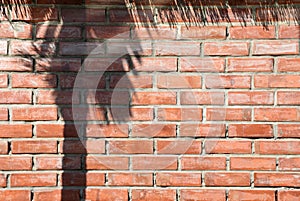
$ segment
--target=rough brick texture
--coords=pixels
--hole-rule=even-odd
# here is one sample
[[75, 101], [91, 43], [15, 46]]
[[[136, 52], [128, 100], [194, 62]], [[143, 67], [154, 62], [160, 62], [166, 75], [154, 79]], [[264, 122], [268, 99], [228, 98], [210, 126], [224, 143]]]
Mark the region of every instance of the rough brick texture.
[[6, 0], [1, 2], [0, 29], [0, 201], [217, 201], [300, 201], [300, 51], [299, 0], [248, 0], [234, 1], [214, 0], [206, 1], [182, 0], [84, 0]]

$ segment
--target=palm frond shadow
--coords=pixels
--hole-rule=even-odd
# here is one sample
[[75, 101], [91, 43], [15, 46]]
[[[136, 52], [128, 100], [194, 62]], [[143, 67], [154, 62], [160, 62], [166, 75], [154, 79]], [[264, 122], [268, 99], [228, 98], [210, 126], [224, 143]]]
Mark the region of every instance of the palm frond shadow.
[[[210, 24], [218, 24], [222, 22], [232, 23], [233, 22], [239, 22], [241, 26], [246, 26], [251, 23], [256, 25], [260, 24], [267, 28], [267, 26], [280, 21], [290, 23], [299, 24], [300, 20], [300, 8], [291, 1], [280, 1], [280, 4], [274, 1], [260, 0], [255, 1], [243, 0], [219, 0], [221, 1], [207, 0], [202, 1], [194, 0], [172, 0], [166, 1], [144, 0], [125, 0], [125, 1], [132, 19], [147, 19], [150, 23], [149, 16], [150, 14], [157, 17], [157, 23], [167, 24], [171, 27], [183, 22], [187, 26], [204, 26]], [[147, 24], [155, 27], [155, 23]], [[163, 4], [158, 7], [157, 4]]]

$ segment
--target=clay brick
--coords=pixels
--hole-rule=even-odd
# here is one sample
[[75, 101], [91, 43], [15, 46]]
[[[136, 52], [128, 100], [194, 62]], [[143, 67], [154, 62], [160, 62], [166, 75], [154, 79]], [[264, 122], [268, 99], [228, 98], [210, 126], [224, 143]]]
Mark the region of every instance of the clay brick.
[[159, 186], [165, 186], [163, 187], [170, 186], [188, 186], [186, 187], [195, 186], [201, 186], [201, 173], [190, 173], [164, 172], [158, 172], [156, 175], [156, 184]]
[[228, 172], [206, 172], [204, 178], [206, 187], [207, 186], [250, 186], [250, 174], [248, 173], [229, 172]]

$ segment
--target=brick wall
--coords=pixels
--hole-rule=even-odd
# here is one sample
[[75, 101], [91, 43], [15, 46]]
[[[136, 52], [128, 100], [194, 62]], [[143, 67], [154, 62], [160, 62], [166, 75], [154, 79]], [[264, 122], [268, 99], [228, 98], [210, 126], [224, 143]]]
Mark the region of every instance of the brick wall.
[[20, 0], [16, 1], [2, 1], [0, 30], [0, 138], [0, 200], [29, 201], [78, 201], [82, 200], [105, 201], [159, 201], [195, 201], [300, 201], [300, 140], [300, 92], [299, 21], [300, 1], [275, 0], [271, 1], [256, 0], [248, 1], [166, 1], [88, 0], [84, 2], [80, 0]]

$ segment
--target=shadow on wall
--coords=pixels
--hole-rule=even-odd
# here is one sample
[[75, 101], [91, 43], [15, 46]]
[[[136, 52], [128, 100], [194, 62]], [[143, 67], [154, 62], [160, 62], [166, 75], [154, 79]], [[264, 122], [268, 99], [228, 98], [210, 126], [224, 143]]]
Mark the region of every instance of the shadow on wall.
[[[85, 37], [82, 31], [87, 29], [83, 23], [90, 22], [95, 23], [102, 22], [101, 26], [110, 26], [109, 22], [105, 21], [105, 12], [101, 9], [93, 11], [94, 18], [89, 17], [91, 12], [81, 0], [72, 0], [69, 4], [76, 4], [74, 8], [68, 8], [67, 1], [41, 1], [57, 3], [48, 7], [44, 5], [32, 4], [30, 0], [1, 0], [1, 20], [8, 21], [14, 26], [15, 22], [24, 21], [35, 26], [36, 33], [32, 42], [23, 41], [15, 54], [33, 60], [35, 64], [31, 79], [42, 79], [47, 81], [43, 86], [37, 86], [38, 90], [34, 89], [37, 102], [33, 107], [39, 107], [39, 105], [54, 104], [58, 107], [58, 119], [56, 124], [50, 124], [36, 125], [34, 126], [46, 135], [42, 137], [60, 138], [59, 142], [62, 155], [62, 164], [59, 168], [62, 172], [59, 176], [59, 181], [63, 189], [59, 193], [62, 201], [73, 201], [86, 199], [85, 192], [86, 185], [98, 185], [90, 183], [96, 177], [104, 179], [104, 175], [95, 175], [87, 173], [88, 169], [86, 161], [91, 159], [86, 154], [102, 154], [106, 151], [104, 141], [100, 139], [97, 149], [86, 149], [91, 145], [87, 138], [92, 137], [91, 132], [95, 125], [89, 125], [89, 121], [99, 121], [107, 125], [111, 121], [126, 124], [131, 118], [130, 105], [125, 104], [129, 109], [129, 113], [125, 112], [120, 116], [111, 116], [111, 108], [119, 106], [119, 102], [112, 106], [111, 94], [115, 89], [116, 85], [110, 84], [114, 78], [117, 83], [121, 78], [124, 82], [125, 95], [119, 98], [129, 100], [129, 94], [135, 90], [132, 81], [132, 76], [136, 75], [135, 68], [143, 63], [142, 57], [143, 51], [142, 45], [135, 44], [134, 47], [139, 46], [140, 51], [131, 52], [129, 47], [128, 51], [118, 60], [113, 62], [105, 72], [92, 68], [95, 63], [107, 62], [103, 56], [94, 61], [90, 60], [91, 67], [82, 66], [89, 54], [104, 38], [97, 41]], [[284, 21], [299, 24], [300, 9], [288, 1], [281, 1], [277, 2], [264, 0], [235, 1], [231, 0], [227, 1], [212, 0], [208, 1], [191, 0], [179, 1], [171, 0], [167, 1], [163, 0], [132, 0], [115, 0], [115, 4], [119, 6], [121, 4], [128, 9], [120, 10], [124, 18], [131, 23], [131, 29], [142, 26], [155, 27], [159, 24], [168, 24], [171, 28], [179, 23], [183, 23], [187, 26], [202, 26], [210, 24], [217, 24], [222, 22], [239, 23], [243, 26], [262, 23], [265, 27], [278, 21]], [[96, 79], [100, 75], [105, 75], [97, 87], [96, 100], [89, 101], [88, 94], [96, 88], [89, 86], [89, 81]], [[82, 83], [86, 83], [83, 88], [74, 89], [74, 82], [78, 71], [86, 72]], [[76, 107], [80, 108], [80, 114], [74, 122], [72, 111], [72, 98]], [[98, 108], [95, 115], [90, 116], [88, 108], [88, 104], [94, 104]], [[118, 30], [110, 30], [106, 37], [113, 37], [112, 33], [121, 33], [123, 29]], [[113, 20], [121, 15], [110, 14], [109, 18]], [[99, 1], [94, 4], [105, 6], [105, 1]], [[51, 25], [46, 25], [39, 22], [52, 21]], [[76, 129], [75, 123], [80, 126], [79, 133]], [[34, 196], [43, 196], [41, 193]], [[43, 170], [49, 171], [49, 167]], [[61, 21], [57, 20], [60, 15]], [[117, 76], [111, 74], [115, 72]]]
[[[122, 5], [127, 7], [127, 11], [124, 15], [129, 14], [131, 19], [128, 21], [131, 21], [145, 25], [153, 25], [156, 23], [163, 23], [173, 26], [179, 23], [185, 23], [187, 26], [192, 25], [197, 25], [202, 26], [210, 23], [231, 22], [239, 22], [243, 25], [247, 25], [247, 22], [253, 21], [257, 23], [261, 22], [265, 25], [280, 21], [287, 22], [293, 22], [299, 25], [300, 17], [299, 12], [300, 8], [293, 4], [293, 0], [218, 0], [207, 0], [203, 1], [193, 0], [117, 0], [113, 1], [91, 1], [90, 5], [106, 5], [104, 4]], [[43, 14], [45, 16], [37, 16], [41, 13], [36, 13], [34, 7], [24, 6], [24, 4], [38, 6], [35, 4], [31, 4], [32, 0], [1, 0], [1, 12], [4, 17], [8, 18], [10, 12], [14, 16], [12, 20], [36, 17], [41, 18], [49, 18], [52, 13], [52, 9], [44, 9]], [[82, 1], [76, 0], [69, 3], [58, 0], [51, 1], [40, 1], [49, 5], [50, 3], [76, 5], [85, 6]], [[154, 16], [157, 16], [157, 21], [154, 23]], [[40, 0], [36, 2], [39, 4]]]
[[179, 23], [185, 23], [186, 26], [196, 25], [197, 26], [203, 26], [209, 24], [217, 24], [221, 22], [239, 22], [243, 27], [254, 22], [254, 24], [261, 24], [265, 26], [272, 24], [279, 21], [286, 22], [292, 22], [299, 24], [300, 15], [299, 14], [300, 8], [293, 4], [293, 1], [285, 0], [279, 0], [278, 2], [274, 0], [229, 0], [225, 1], [211, 0], [200, 1], [196, 0], [149, 0], [125, 0], [127, 7], [132, 19], [138, 20], [147, 18], [151, 22], [151, 16], [157, 16], [157, 23], [164, 23], [173, 26]]

